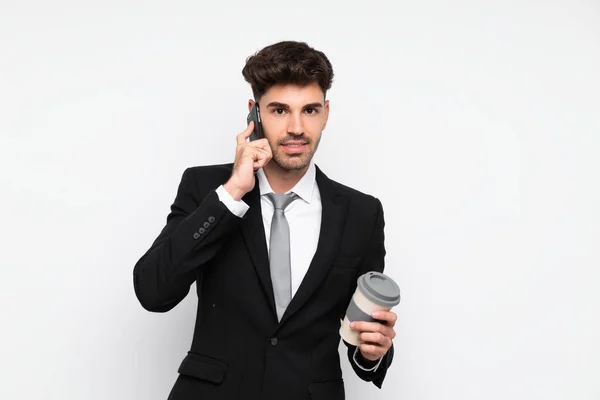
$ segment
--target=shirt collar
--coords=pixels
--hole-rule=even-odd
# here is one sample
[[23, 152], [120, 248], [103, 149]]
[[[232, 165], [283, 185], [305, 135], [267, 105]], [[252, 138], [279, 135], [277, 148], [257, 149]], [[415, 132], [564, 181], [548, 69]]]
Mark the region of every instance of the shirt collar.
[[[297, 182], [295, 186], [286, 193], [293, 192], [306, 202], [311, 203], [313, 193], [316, 180], [316, 170], [314, 162], [313, 163], [312, 159], [307, 170], [300, 180]], [[257, 170], [258, 182], [261, 196], [274, 192], [271, 187], [262, 168]]]

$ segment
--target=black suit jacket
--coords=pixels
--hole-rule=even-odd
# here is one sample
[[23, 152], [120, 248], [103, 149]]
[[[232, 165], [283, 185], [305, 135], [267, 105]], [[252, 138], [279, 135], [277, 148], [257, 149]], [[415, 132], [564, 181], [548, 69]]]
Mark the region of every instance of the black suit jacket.
[[[322, 198], [322, 219], [318, 247], [305, 277], [279, 323], [277, 319], [261, 211], [258, 180], [254, 189], [242, 198], [250, 207], [245, 216], [240, 218], [231, 213], [219, 199], [215, 189], [230, 178], [233, 164], [219, 165], [188, 168], [184, 173], [165, 226], [155, 241], [134, 267], [134, 286], [136, 295], [144, 309], [155, 312], [165, 312], [176, 306], [188, 293], [192, 283], [196, 282], [198, 305], [193, 341], [190, 350], [179, 367], [179, 375], [170, 393], [169, 400], [229, 399], [302, 400], [312, 399], [343, 400], [345, 396], [338, 349], [340, 323], [356, 287], [358, 277], [369, 270], [384, 271], [384, 217], [381, 202], [377, 199], [330, 180], [316, 167], [316, 179]], [[359, 377], [380, 387], [393, 357], [393, 347], [375, 372], [364, 372], [351, 361], [351, 365]], [[356, 348], [347, 344], [349, 359]]]

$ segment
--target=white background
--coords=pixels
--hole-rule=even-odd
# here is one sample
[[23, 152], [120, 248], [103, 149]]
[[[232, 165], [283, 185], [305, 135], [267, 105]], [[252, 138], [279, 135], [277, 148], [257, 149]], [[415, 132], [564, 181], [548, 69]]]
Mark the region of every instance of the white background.
[[0, 399], [165, 400], [191, 340], [196, 304], [194, 292], [167, 314], [147, 313], [137, 302], [132, 287], [132, 268], [162, 228], [182, 173], [187, 166], [232, 162], [236, 136], [244, 127], [250, 90], [240, 74], [246, 57], [266, 45], [284, 39], [303, 40], [326, 53], [335, 67], [330, 119], [315, 162], [332, 178], [382, 199], [386, 218], [387, 271], [402, 289], [395, 360], [381, 391], [355, 377], [342, 354], [348, 399], [462, 400], [491, 399], [596, 400], [600, 398], [600, 205], [600, 2], [592, 0], [534, 1], [268, 2], [136, 1], [0, 1], [0, 194], [1, 292]]

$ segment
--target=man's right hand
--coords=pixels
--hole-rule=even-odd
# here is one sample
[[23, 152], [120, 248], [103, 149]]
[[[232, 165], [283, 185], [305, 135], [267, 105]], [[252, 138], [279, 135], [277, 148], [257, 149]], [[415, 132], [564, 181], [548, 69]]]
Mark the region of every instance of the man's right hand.
[[268, 142], [265, 138], [249, 142], [246, 141], [252, 132], [254, 127], [254, 121], [251, 121], [247, 128], [241, 133], [237, 135], [236, 156], [231, 177], [223, 186], [235, 200], [239, 200], [247, 193], [254, 189], [255, 183], [255, 179], [254, 174], [256, 170], [265, 166], [272, 159], [272, 153]]

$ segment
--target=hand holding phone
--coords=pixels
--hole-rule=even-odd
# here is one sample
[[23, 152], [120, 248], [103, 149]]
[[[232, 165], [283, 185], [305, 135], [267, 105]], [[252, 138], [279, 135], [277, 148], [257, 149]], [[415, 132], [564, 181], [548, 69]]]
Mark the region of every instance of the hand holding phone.
[[[250, 112], [247, 119], [248, 127], [241, 133], [237, 137], [236, 156], [232, 173], [228, 181], [223, 186], [235, 200], [240, 200], [243, 196], [254, 188], [256, 182], [254, 174], [256, 170], [265, 166], [272, 159], [272, 152], [268, 142], [263, 135], [262, 126], [258, 110], [258, 105], [256, 102]], [[249, 137], [250, 141], [246, 141]]]

